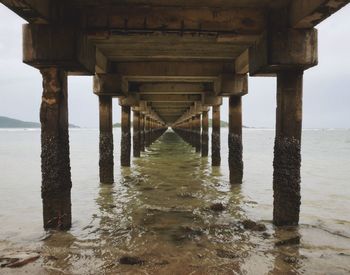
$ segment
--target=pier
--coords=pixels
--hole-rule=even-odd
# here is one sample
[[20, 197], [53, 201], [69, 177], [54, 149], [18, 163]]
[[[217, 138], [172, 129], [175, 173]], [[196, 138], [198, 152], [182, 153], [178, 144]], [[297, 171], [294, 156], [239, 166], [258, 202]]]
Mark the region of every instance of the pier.
[[[67, 75], [93, 75], [93, 90], [99, 103], [100, 127], [99, 161], [100, 183], [114, 184], [114, 148], [112, 126], [112, 98], [118, 98], [121, 109], [121, 143], [118, 147], [120, 151], [121, 166], [130, 167], [132, 157], [137, 158], [142, 157], [142, 153], [170, 127], [203, 157], [210, 155], [212, 167], [219, 166], [224, 160], [229, 162], [231, 185], [242, 184], [244, 171], [242, 137], [242, 104], [248, 92], [248, 76], [276, 77], [277, 84], [276, 134], [275, 138], [273, 183], [274, 197], [273, 223], [278, 226], [298, 225], [300, 210], [300, 184], [303, 76], [304, 71], [317, 65], [318, 61], [317, 40], [318, 34], [315, 26], [349, 3], [349, 0], [249, 0], [245, 1], [235, 0], [202, 1], [188, 0], [151, 1], [131, 0], [114, 1], [50, 0], [0, 0], [3, 4], [28, 22], [23, 27], [23, 62], [41, 71], [43, 84], [40, 118], [41, 123], [43, 224], [45, 229], [70, 229], [72, 224], [71, 203], [71, 190], [72, 184], [70, 168], [68, 118], [68, 103], [69, 89], [67, 82]], [[228, 156], [220, 156], [220, 112], [229, 112]], [[208, 112], [212, 112], [211, 154], [209, 150]], [[221, 110], [222, 97], [229, 97], [229, 110]]]

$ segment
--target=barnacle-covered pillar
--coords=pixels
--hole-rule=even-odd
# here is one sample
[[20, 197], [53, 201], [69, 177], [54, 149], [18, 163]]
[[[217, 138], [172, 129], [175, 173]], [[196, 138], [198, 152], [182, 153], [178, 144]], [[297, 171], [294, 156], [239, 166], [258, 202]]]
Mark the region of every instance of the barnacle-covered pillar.
[[126, 106], [122, 105], [121, 107], [122, 111], [121, 118], [121, 128], [122, 132], [121, 141], [121, 166], [128, 167], [130, 166], [131, 143], [131, 139], [130, 124], [131, 124], [130, 119], [130, 110], [131, 110], [130, 106]]
[[209, 141], [208, 130], [209, 125], [208, 116], [208, 111], [203, 111], [202, 116], [202, 124], [201, 143], [201, 149], [202, 157], [207, 157], [208, 155], [208, 145]]
[[72, 188], [71, 176], [68, 125], [67, 81], [67, 74], [64, 70], [54, 67], [41, 69], [43, 81], [43, 88], [42, 101], [40, 110], [41, 132], [41, 159], [42, 181], [43, 220], [45, 229], [69, 229], [71, 226], [71, 186]]
[[133, 112], [133, 153], [134, 157], [140, 157], [141, 151], [141, 143], [140, 124], [140, 114], [139, 110], [135, 109]]
[[241, 184], [243, 176], [243, 164], [242, 153], [243, 149], [242, 142], [242, 96], [229, 96], [229, 134], [228, 138], [229, 150], [229, 159], [230, 181], [231, 184]]
[[212, 166], [220, 166], [221, 162], [220, 147], [220, 105], [216, 105], [212, 107]]
[[114, 148], [113, 141], [112, 111], [112, 96], [105, 96], [99, 95], [99, 111], [100, 129], [100, 133], [99, 156], [100, 156], [99, 163], [100, 178], [100, 182], [110, 184], [114, 182], [114, 157], [113, 152]]

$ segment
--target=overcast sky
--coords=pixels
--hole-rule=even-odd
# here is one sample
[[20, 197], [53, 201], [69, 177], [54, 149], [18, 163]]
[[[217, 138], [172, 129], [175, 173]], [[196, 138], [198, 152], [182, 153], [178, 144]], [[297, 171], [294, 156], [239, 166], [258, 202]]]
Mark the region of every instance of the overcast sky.
[[[303, 128], [350, 128], [350, 4], [330, 18], [323, 22], [317, 27], [319, 31], [319, 65], [306, 71], [304, 75], [304, 113]], [[7, 116], [28, 121], [39, 121], [39, 109], [41, 97], [41, 76], [37, 70], [22, 63], [21, 25], [25, 22], [10, 10], [0, 4], [0, 116]], [[243, 98], [243, 119], [245, 125], [259, 127], [274, 127], [275, 123], [276, 93], [276, 78], [250, 78], [249, 79], [249, 94]], [[85, 127], [98, 127], [98, 100], [92, 91], [92, 77], [69, 77], [69, 122]], [[117, 100], [114, 100], [113, 122], [120, 122], [120, 110]], [[221, 112], [223, 120], [227, 120], [228, 107], [225, 99]]]

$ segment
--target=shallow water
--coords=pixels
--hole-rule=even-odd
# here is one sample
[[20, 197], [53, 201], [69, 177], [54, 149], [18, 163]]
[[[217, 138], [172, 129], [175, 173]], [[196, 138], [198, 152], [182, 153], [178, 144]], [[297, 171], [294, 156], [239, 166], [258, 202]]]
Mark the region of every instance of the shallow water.
[[[244, 151], [245, 173], [243, 186], [232, 186], [228, 183], [227, 148], [227, 129], [222, 129], [222, 165], [219, 169], [210, 167], [210, 158], [203, 158], [171, 131], [167, 132], [138, 159], [134, 159], [131, 168], [119, 168], [119, 153], [120, 131], [115, 129], [115, 184], [111, 186], [98, 184], [98, 130], [71, 130], [70, 135], [71, 146], [73, 226], [70, 232], [44, 232], [42, 228], [40, 189], [40, 130], [0, 130], [0, 256], [9, 256], [24, 252], [39, 252], [41, 257], [36, 261], [18, 269], [1, 268], [0, 273], [15, 274], [28, 272], [39, 274], [256, 274], [350, 274], [350, 190], [348, 186], [350, 175], [350, 130], [307, 130], [303, 132], [302, 198], [301, 223], [300, 227], [279, 229], [272, 226], [272, 167], [274, 131], [249, 129], [244, 131]], [[139, 257], [145, 262], [141, 265], [123, 265], [117, 260], [126, 255]], [[244, 220], [252, 220], [266, 226], [266, 231], [255, 231], [244, 227]], [[276, 245], [279, 241], [300, 237], [300, 244], [286, 245]], [[220, 201], [227, 208], [221, 212], [212, 211], [209, 206]]]

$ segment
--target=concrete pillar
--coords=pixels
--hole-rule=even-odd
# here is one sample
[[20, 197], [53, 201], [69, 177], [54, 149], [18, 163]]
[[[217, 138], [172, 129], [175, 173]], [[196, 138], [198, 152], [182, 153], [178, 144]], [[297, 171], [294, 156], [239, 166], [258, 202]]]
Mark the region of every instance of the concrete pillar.
[[209, 141], [208, 132], [209, 123], [208, 118], [208, 111], [204, 111], [202, 114], [202, 128], [201, 143], [201, 147], [202, 157], [207, 157], [208, 155], [208, 145]]
[[195, 143], [196, 151], [198, 154], [201, 150], [201, 115], [199, 114], [198, 113], [195, 117], [195, 126], [196, 124], [195, 131]]
[[141, 144], [140, 123], [140, 112], [136, 110], [134, 110], [133, 113], [133, 153], [134, 157], [140, 157], [141, 148]]
[[212, 107], [212, 166], [220, 166], [221, 162], [220, 149], [220, 105], [217, 105]]
[[149, 144], [150, 146], [153, 142], [153, 120], [150, 116], [149, 125]]
[[140, 149], [143, 153], [145, 150], [145, 115], [141, 113], [140, 114]]
[[99, 156], [99, 165], [100, 181], [101, 183], [112, 184], [114, 181], [114, 157], [113, 153], [114, 149], [113, 141], [112, 108], [112, 96], [99, 96], [99, 107], [100, 133]]
[[43, 88], [42, 101], [40, 110], [41, 132], [41, 154], [42, 184], [43, 220], [45, 229], [56, 229], [65, 230], [71, 228], [71, 186], [72, 188], [71, 176], [69, 150], [68, 115], [67, 92], [67, 76], [66, 72], [58, 68], [47, 68], [41, 70], [43, 81]]
[[151, 117], [147, 116], [145, 118], [145, 145], [147, 148], [150, 144], [150, 118]]
[[130, 166], [131, 143], [130, 122], [130, 106], [122, 106], [121, 125], [122, 134], [121, 139], [121, 166], [128, 167]]
[[197, 146], [195, 145], [196, 143], [196, 118], [197, 117], [193, 116], [191, 118], [191, 144], [194, 148], [195, 147]]
[[242, 96], [229, 96], [229, 134], [228, 136], [229, 154], [230, 184], [241, 184], [243, 176], [243, 164], [242, 153], [243, 149], [242, 142]]
[[273, 179], [274, 201], [273, 221], [275, 225], [281, 226], [284, 225], [297, 225], [299, 221], [300, 203], [301, 199], [300, 192], [301, 141], [302, 123], [302, 99], [303, 71], [297, 70], [295, 71], [281, 71], [277, 73], [277, 100], [276, 123], [276, 134], [274, 152], [274, 160], [273, 164], [274, 168]]

